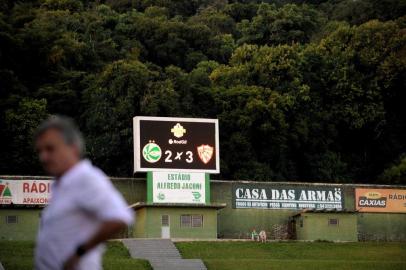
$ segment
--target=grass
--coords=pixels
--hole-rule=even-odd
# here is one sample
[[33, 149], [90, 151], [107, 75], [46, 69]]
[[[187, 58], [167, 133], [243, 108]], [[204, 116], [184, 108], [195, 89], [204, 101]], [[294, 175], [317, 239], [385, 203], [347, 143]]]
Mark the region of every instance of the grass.
[[244, 270], [281, 269], [286, 270], [293, 269], [298, 270], [311, 269], [351, 269], [370, 270], [377, 269], [382, 270], [386, 269], [394, 270], [401, 269], [406, 270], [406, 243], [382, 243], [362, 242], [358, 243], [298, 242], [275, 242], [263, 244], [252, 242], [178, 242], [176, 245], [184, 258], [202, 258], [209, 270]]
[[120, 270], [150, 270], [152, 269], [148, 261], [144, 260], [136, 259], [131, 258], [128, 251], [121, 242], [112, 241], [107, 243], [107, 250], [103, 258], [103, 269], [108, 270], [114, 270], [118, 269], [118, 265]]
[[[0, 241], [0, 260], [5, 269], [29, 270], [33, 269], [33, 263], [34, 241]], [[103, 259], [103, 269], [110, 270], [118, 269], [118, 265], [120, 270], [150, 270], [152, 269], [149, 263], [145, 260], [131, 259], [127, 250], [122, 243], [112, 241], [107, 243], [107, 249]]]
[[34, 241], [5, 241], [1, 240], [0, 243], [0, 261], [6, 270], [11, 269], [19, 269], [23, 270], [27, 269], [33, 269], [33, 259]]
[[[299, 270], [337, 269], [382, 270], [406, 270], [406, 243], [377, 243], [373, 242], [365, 243], [340, 243], [318, 242], [311, 243], [303, 242], [275, 242], [263, 244], [254, 242], [181, 242], [175, 243], [184, 258], [200, 258], [204, 261], [209, 270], [270, 270], [279, 269], [288, 270], [292, 269]], [[34, 241], [0, 241], [0, 260], [6, 269], [16, 269], [23, 270], [33, 269], [33, 259]], [[103, 258], [103, 267], [107, 270], [119, 269], [124, 270], [151, 270], [149, 263], [143, 260], [132, 259], [123, 244], [119, 242], [112, 241], [107, 244], [107, 250]]]

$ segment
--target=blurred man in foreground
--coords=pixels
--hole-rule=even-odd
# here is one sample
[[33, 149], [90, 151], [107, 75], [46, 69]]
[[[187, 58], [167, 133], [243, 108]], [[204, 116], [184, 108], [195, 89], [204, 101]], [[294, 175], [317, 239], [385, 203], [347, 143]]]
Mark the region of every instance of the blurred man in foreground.
[[51, 188], [51, 197], [49, 205], [43, 210], [40, 227], [37, 238], [35, 254], [35, 269], [40, 270], [72, 269], [85, 270], [102, 269], [102, 256], [104, 247], [102, 243], [124, 229], [133, 222], [133, 213], [128, 207], [121, 195], [113, 186], [106, 175], [100, 170], [92, 165], [89, 160], [83, 159], [84, 143], [80, 132], [69, 118], [52, 116], [39, 126], [35, 138], [35, 146], [44, 169], [56, 179]]

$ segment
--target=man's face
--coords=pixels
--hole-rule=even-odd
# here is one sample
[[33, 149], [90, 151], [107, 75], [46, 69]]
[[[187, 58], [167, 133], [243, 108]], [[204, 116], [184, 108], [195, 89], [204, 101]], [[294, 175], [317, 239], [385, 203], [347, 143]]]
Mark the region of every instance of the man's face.
[[79, 153], [78, 148], [74, 145], [68, 145], [65, 141], [60, 131], [56, 129], [52, 129], [47, 130], [38, 137], [36, 141], [36, 149], [39, 155], [39, 159], [47, 173], [53, 176], [60, 176], [66, 172], [69, 168], [79, 160]]

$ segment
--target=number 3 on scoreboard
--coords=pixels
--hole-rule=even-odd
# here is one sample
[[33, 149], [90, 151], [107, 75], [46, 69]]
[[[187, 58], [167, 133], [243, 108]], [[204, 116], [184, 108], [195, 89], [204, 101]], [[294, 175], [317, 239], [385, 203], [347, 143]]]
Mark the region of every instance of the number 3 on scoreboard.
[[191, 151], [187, 151], [186, 154], [188, 156], [186, 160], [187, 163], [189, 163], [193, 162], [193, 152]]

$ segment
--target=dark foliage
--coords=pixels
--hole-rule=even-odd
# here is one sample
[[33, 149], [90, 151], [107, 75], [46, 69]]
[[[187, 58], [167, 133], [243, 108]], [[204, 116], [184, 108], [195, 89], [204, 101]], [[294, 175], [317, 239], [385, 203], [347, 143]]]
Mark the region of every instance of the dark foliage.
[[287, 180], [291, 181], [358, 182], [406, 184], [406, 122], [406, 57], [405, 0], [384, 1], [350, 0], [301, 1], [151, 0], [92, 1], [68, 0], [43, 0], [21, 1], [0, 0], [0, 137], [1, 141], [0, 174], [42, 174], [32, 146], [32, 134], [39, 122], [50, 114], [66, 114], [77, 120], [87, 139], [88, 156], [111, 176], [128, 176], [132, 175], [132, 116], [139, 115], [175, 116], [220, 118], [222, 175], [216, 177], [227, 179], [249, 179], [263, 181]]

